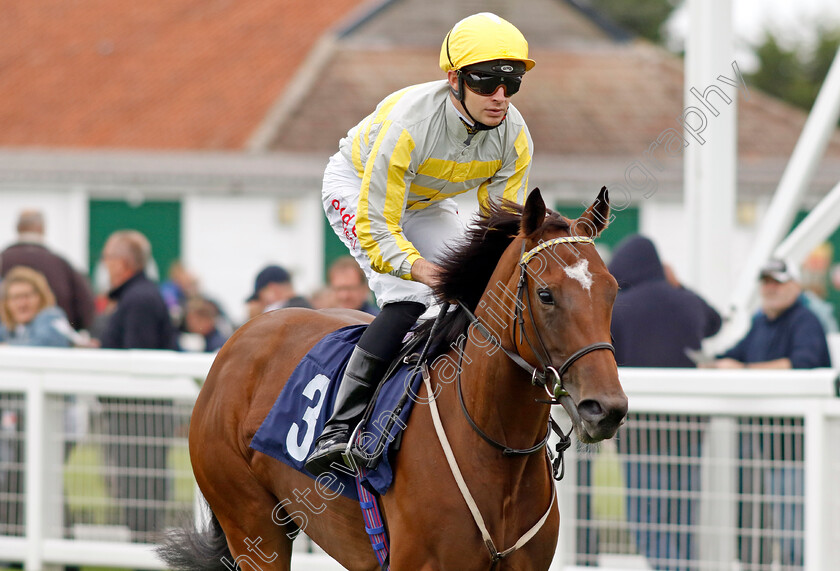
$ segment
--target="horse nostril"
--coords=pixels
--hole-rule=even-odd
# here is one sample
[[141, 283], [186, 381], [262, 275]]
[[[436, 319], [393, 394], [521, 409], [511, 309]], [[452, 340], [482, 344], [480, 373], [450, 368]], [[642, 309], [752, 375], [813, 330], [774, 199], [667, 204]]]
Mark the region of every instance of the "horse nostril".
[[596, 423], [602, 420], [606, 415], [604, 410], [598, 401], [590, 399], [585, 399], [578, 404], [578, 413], [582, 419], [590, 423]]

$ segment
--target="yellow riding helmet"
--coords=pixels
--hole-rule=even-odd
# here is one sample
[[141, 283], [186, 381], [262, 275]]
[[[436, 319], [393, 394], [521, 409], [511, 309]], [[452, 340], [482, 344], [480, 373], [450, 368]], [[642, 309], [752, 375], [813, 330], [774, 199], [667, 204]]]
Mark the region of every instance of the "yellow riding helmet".
[[446, 36], [441, 47], [440, 66], [443, 71], [456, 70], [477, 63], [493, 60], [511, 60], [524, 62], [526, 72], [535, 66], [535, 61], [528, 58], [528, 44], [521, 32], [509, 22], [492, 13], [482, 12], [465, 18], [457, 23]]

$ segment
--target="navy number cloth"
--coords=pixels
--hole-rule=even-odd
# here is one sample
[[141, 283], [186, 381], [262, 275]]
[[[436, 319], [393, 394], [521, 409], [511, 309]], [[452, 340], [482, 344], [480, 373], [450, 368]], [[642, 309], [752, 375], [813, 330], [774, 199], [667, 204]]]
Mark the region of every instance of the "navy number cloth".
[[[327, 335], [310, 350], [296, 367], [266, 418], [250, 443], [251, 448], [274, 458], [313, 478], [303, 467], [306, 458], [332, 411], [339, 384], [351, 352], [367, 325], [357, 325], [343, 328]], [[362, 449], [371, 454], [381, 439], [382, 432], [406, 389], [406, 384], [413, 367], [404, 366], [383, 385], [368, 424], [362, 430]], [[378, 466], [364, 474], [363, 482], [379, 494], [384, 494], [392, 482], [393, 472], [388, 449], [396, 436], [406, 424], [414, 401], [410, 397], [384, 440], [386, 449]], [[331, 471], [332, 477], [319, 476], [319, 483], [349, 498], [358, 499], [354, 478], [360, 470], [342, 466]], [[412, 394], [416, 394], [423, 377], [418, 373], [412, 379]]]

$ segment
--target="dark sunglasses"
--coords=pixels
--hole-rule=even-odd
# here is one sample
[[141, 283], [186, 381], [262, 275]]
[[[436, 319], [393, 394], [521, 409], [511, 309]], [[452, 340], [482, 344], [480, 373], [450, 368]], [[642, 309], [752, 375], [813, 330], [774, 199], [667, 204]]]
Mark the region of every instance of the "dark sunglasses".
[[503, 85], [507, 98], [517, 93], [521, 85], [522, 75], [508, 75], [494, 74], [477, 71], [463, 71], [461, 74], [464, 80], [464, 84], [473, 92], [480, 95], [487, 96], [493, 94], [501, 86]]

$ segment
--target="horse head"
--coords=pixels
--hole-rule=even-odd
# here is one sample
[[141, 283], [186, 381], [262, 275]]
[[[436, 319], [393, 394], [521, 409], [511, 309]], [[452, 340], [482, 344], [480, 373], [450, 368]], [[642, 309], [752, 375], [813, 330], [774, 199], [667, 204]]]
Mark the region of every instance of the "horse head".
[[596, 442], [613, 436], [626, 417], [628, 401], [619, 381], [616, 363], [610, 341], [610, 320], [618, 286], [592, 243], [606, 226], [609, 218], [608, 192], [604, 186], [592, 205], [577, 220], [569, 220], [547, 209], [538, 189], [530, 193], [523, 208], [518, 239], [510, 247], [519, 249], [520, 274], [516, 283], [521, 334], [516, 335], [517, 352], [525, 359], [548, 376], [555, 376], [554, 392], [572, 419], [579, 441]]

